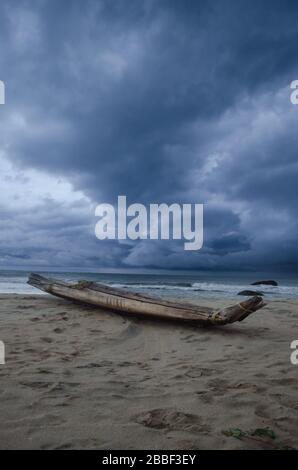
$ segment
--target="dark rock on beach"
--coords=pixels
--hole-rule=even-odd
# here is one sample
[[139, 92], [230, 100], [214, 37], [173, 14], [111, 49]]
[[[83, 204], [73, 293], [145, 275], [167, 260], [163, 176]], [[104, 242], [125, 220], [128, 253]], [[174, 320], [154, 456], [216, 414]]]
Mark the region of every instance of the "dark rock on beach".
[[236, 295], [251, 296], [256, 296], [254, 295], [262, 296], [264, 295], [263, 292], [257, 291], [248, 290], [244, 290], [240, 292]]
[[252, 285], [263, 285], [278, 286], [278, 285], [277, 281], [273, 280], [263, 280], [261, 281], [257, 281], [251, 284]]

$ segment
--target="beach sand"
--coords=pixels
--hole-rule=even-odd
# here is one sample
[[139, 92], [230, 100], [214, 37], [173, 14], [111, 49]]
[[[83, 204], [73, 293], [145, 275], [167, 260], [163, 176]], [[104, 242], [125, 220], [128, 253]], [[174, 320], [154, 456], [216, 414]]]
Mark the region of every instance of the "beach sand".
[[[290, 343], [298, 337], [297, 321], [298, 313], [298, 301], [273, 301], [241, 323], [214, 328], [204, 328], [129, 318], [47, 296], [0, 295], [0, 338], [6, 345], [6, 365], [0, 365], [0, 449], [253, 449], [298, 448], [297, 424], [298, 420], [298, 367], [290, 363]], [[267, 436], [252, 436], [252, 430], [267, 427], [274, 431], [276, 439]], [[230, 301], [199, 301], [201, 305], [220, 306], [234, 303]], [[240, 439], [223, 433], [232, 428], [247, 433]]]

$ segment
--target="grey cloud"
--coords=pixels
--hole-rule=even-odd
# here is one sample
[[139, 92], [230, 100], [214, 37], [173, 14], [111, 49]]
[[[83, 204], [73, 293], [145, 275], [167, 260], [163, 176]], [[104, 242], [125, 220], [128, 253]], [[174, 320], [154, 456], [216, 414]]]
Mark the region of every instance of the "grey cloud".
[[[142, 266], [215, 269], [230, 266], [248, 268], [273, 264], [292, 270], [298, 268], [290, 261], [297, 230], [296, 180], [297, 115], [289, 101], [288, 86], [298, 75], [296, 56], [298, 7], [294, 2], [266, 1], [249, 4], [243, 1], [209, 2], [171, 2], [71, 1], [13, 2], [3, 1], [0, 16], [2, 50], [0, 56], [1, 71], [7, 84], [7, 105], [1, 111], [4, 132], [3, 141], [6, 157], [25, 172], [33, 168], [68, 180], [94, 202], [114, 202], [119, 194], [126, 194], [131, 202], [205, 202], [205, 243], [202, 251], [191, 255], [183, 251], [183, 244], [143, 242], [123, 245], [111, 242], [99, 243], [91, 232], [95, 222], [90, 205], [84, 214], [65, 205], [44, 200], [35, 214], [27, 213], [22, 216], [23, 227], [33, 241], [42, 231], [44, 240], [39, 248], [19, 240], [18, 229], [14, 233], [18, 243], [8, 246], [10, 253], [30, 253], [32, 263], [81, 264], [93, 266]], [[0, 236], [4, 248], [7, 235], [5, 229]], [[280, 218], [283, 222], [283, 231], [276, 226]], [[12, 203], [8, 211], [15, 212]]]

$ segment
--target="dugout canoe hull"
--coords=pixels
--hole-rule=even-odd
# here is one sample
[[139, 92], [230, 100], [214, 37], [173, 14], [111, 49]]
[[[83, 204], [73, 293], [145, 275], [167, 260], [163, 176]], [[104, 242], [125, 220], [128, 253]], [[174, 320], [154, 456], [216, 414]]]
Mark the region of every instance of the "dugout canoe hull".
[[231, 306], [220, 309], [215, 309], [178, 302], [169, 301], [115, 288], [102, 284], [89, 281], [80, 281], [76, 284], [72, 284], [59, 280], [44, 277], [38, 274], [33, 273], [29, 275], [28, 284], [55, 296], [69, 300], [76, 301], [121, 313], [126, 315], [164, 319], [193, 323], [204, 325], [223, 325], [242, 320], [252, 313], [262, 308], [265, 304], [262, 297], [255, 296], [244, 301]]

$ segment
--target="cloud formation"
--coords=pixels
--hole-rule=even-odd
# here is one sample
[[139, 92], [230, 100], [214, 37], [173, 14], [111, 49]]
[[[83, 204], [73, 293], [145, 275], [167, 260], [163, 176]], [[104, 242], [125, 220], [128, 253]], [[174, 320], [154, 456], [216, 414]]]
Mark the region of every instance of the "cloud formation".
[[[130, 1], [73, 1], [69, 3], [45, 0], [36, 2], [2, 0], [1, 4], [0, 27], [1, 50], [0, 59], [1, 80], [6, 83], [6, 105], [0, 107], [1, 136], [0, 149], [2, 198], [1, 203], [0, 261], [3, 266], [20, 265], [102, 267], [143, 267], [185, 269], [271, 269], [298, 270], [298, 252], [296, 247], [298, 211], [296, 202], [298, 119], [298, 108], [290, 103], [290, 83], [298, 77], [296, 54], [298, 5], [290, 1], [266, 1], [250, 4], [244, 0], [220, 2]], [[130, 203], [193, 202], [205, 204], [205, 247], [195, 254], [183, 251], [183, 243], [147, 241], [121, 243], [97, 241], [94, 234], [94, 205], [101, 202], [115, 203], [120, 194], [126, 194]]]

